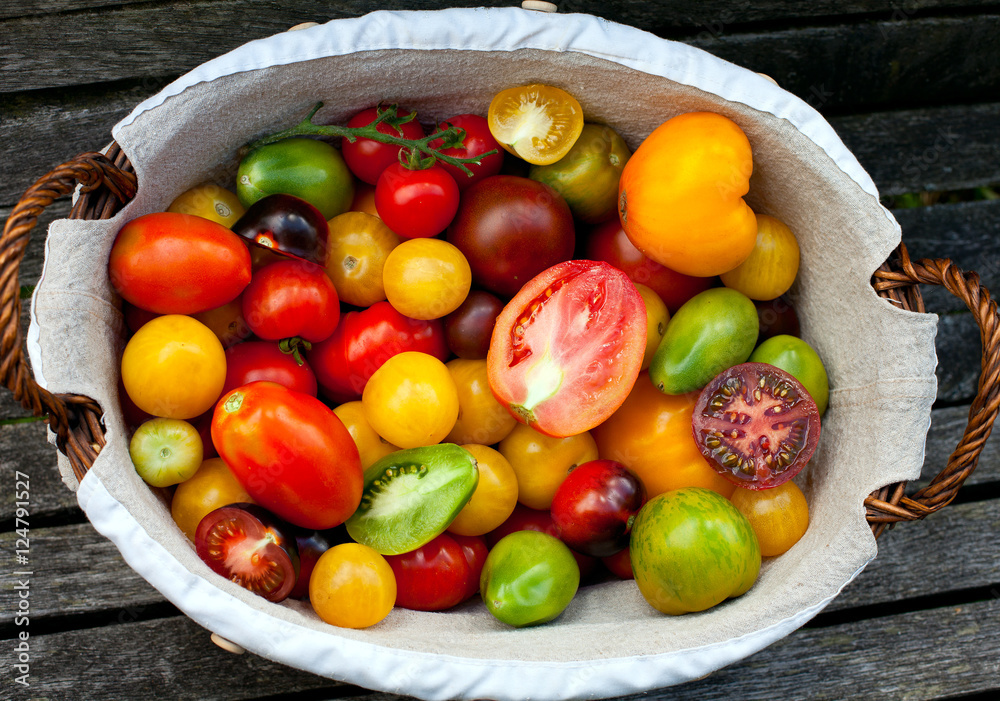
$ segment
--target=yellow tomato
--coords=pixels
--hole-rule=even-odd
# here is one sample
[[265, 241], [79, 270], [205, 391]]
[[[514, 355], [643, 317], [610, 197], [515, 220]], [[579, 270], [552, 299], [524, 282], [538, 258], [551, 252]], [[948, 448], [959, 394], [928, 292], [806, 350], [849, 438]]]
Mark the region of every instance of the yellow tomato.
[[669, 311], [666, 305], [656, 292], [647, 286], [640, 283], [635, 283], [636, 288], [643, 300], [646, 309], [647, 329], [646, 347], [644, 353], [641, 367], [642, 371], [648, 368], [663, 336], [670, 318]]
[[416, 319], [427, 320], [443, 317], [458, 308], [466, 298], [471, 287], [471, 267], [465, 256], [456, 246], [441, 239], [429, 238], [413, 238], [405, 241], [392, 250], [385, 261], [383, 275], [386, 298], [395, 309], [406, 316]]
[[192, 317], [181, 315], [165, 315], [153, 319], [142, 326], [129, 341], [124, 351], [121, 364], [122, 379], [127, 394], [140, 409], [154, 416], [167, 418], [188, 419], [199, 416], [212, 408], [222, 391], [226, 374], [226, 360], [223, 346], [213, 331]]
[[567, 154], [579, 138], [583, 128], [583, 113], [580, 103], [571, 95], [558, 87], [536, 84], [504, 89], [493, 98], [488, 109], [488, 126], [494, 138], [507, 151], [534, 165], [546, 165], [554, 163]]
[[459, 414], [454, 427], [444, 440], [458, 444], [471, 443], [491, 445], [501, 441], [515, 426], [518, 422], [495, 398], [489, 386], [486, 359], [453, 359], [447, 363], [447, 367], [453, 378], [458, 392], [459, 406]]
[[334, 626], [357, 629], [369, 627], [384, 619], [394, 607], [397, 589], [394, 573], [385, 558], [367, 546], [356, 543], [344, 543], [332, 547], [323, 553], [317, 561], [309, 580], [309, 601], [321, 620]]
[[454, 519], [448, 530], [458, 535], [473, 536], [483, 535], [500, 526], [513, 512], [518, 500], [518, 485], [516, 475], [512, 467], [505, 457], [495, 449], [480, 444], [467, 444], [460, 446], [472, 454], [476, 461], [479, 478], [476, 488], [471, 498]]
[[230, 229], [246, 211], [238, 199], [237, 195], [211, 182], [204, 182], [177, 196], [166, 211], [200, 216], [218, 223]]
[[436, 444], [445, 438], [454, 426], [459, 410], [458, 393], [451, 375], [443, 362], [425, 353], [407, 351], [391, 357], [371, 376], [364, 389], [361, 400], [365, 417], [376, 432], [389, 442], [403, 449]]
[[749, 190], [749, 181], [753, 168], [751, 145], [740, 127], [724, 116], [707, 111], [679, 115], [663, 123], [644, 140], [626, 164], [620, 180], [618, 206], [622, 225], [630, 241], [646, 256], [670, 269], [690, 276], [709, 277], [731, 270], [748, 258], [755, 244], [757, 232], [756, 216], [743, 199]]
[[511, 465], [517, 477], [518, 489], [518, 501], [529, 508], [538, 509], [548, 509], [558, 488], [572, 469], [586, 462], [598, 459], [598, 447], [590, 433], [586, 432], [565, 438], [557, 438], [546, 436], [523, 424], [518, 424], [499, 444], [498, 449]]
[[752, 490], [737, 488], [731, 496], [732, 503], [750, 522], [759, 542], [762, 557], [770, 557], [781, 555], [792, 547], [805, 533], [809, 524], [808, 503], [799, 487], [791, 480], [776, 487], [764, 490]]
[[734, 269], [721, 274], [721, 281], [728, 287], [738, 290], [751, 299], [762, 301], [772, 300], [788, 291], [796, 278], [800, 261], [800, 249], [796, 238], [791, 230], [781, 221], [768, 215], [756, 214], [758, 227], [755, 245], [748, 258]]
[[650, 498], [664, 492], [685, 487], [705, 487], [728, 497], [736, 487], [712, 469], [699, 450], [692, 433], [692, 416], [698, 393], [667, 395], [657, 390], [646, 372], [641, 372], [629, 395], [619, 409], [606, 421], [592, 430], [602, 459], [616, 460], [635, 472], [640, 477]]
[[378, 217], [362, 212], [346, 212], [330, 220], [326, 262], [326, 269], [335, 286], [342, 301], [360, 307], [367, 307], [386, 298], [383, 282], [383, 268], [390, 253], [400, 243], [400, 239]]
[[343, 403], [332, 410], [341, 420], [354, 440], [359, 452], [363, 469], [388, 454], [396, 451], [400, 448], [388, 442], [373, 429], [365, 417], [361, 400]]
[[178, 485], [173, 495], [171, 503], [171, 516], [181, 530], [193, 543], [198, 525], [203, 517], [217, 508], [235, 503], [246, 502], [253, 503], [252, 499], [221, 458], [212, 458], [204, 461], [192, 477]]
[[243, 315], [241, 294], [231, 301], [218, 307], [191, 315], [194, 318], [204, 324], [216, 334], [224, 348], [228, 348], [250, 337], [252, 333], [247, 325]]

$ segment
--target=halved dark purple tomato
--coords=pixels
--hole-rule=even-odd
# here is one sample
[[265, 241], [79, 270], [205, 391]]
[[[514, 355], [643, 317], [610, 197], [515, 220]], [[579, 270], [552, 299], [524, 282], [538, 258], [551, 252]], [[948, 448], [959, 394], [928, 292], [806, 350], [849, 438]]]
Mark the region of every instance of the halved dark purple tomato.
[[238, 503], [218, 508], [205, 516], [198, 525], [195, 541], [198, 555], [214, 571], [254, 593], [274, 602], [282, 601], [290, 594], [297, 580], [299, 564], [295, 541], [288, 526], [260, 506], [248, 503]]
[[814, 453], [820, 434], [820, 419], [816, 404], [805, 388], [793, 376], [767, 363], [743, 363], [723, 371], [702, 390], [695, 407], [693, 417], [693, 429], [695, 440], [706, 459], [719, 474], [742, 487], [750, 489], [765, 489], [777, 486], [791, 479], [802, 470]]

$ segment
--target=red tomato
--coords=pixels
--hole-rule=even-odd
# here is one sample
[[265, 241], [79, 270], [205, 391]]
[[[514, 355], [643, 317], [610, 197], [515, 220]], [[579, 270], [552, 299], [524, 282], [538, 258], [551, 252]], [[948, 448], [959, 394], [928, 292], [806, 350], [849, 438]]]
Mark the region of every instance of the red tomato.
[[663, 266], [644, 255], [628, 238], [618, 219], [614, 219], [594, 229], [587, 239], [585, 247], [585, 256], [592, 259], [606, 261], [623, 271], [634, 282], [646, 285], [655, 291], [667, 306], [671, 314], [675, 313], [683, 303], [697, 294], [712, 287], [718, 278], [711, 277], [701, 278], [682, 274]]
[[251, 265], [249, 252], [238, 236], [220, 224], [198, 216], [176, 213], [164, 212], [145, 215], [126, 224], [118, 233], [109, 257], [109, 274], [112, 285], [122, 298], [143, 309], [161, 314], [191, 314], [215, 308], [233, 300], [250, 283]]
[[309, 365], [303, 360], [299, 363], [291, 352], [284, 352], [275, 341], [251, 341], [235, 345], [226, 351], [226, 378], [223, 394], [248, 383], [260, 380], [275, 382], [293, 390], [316, 396], [318, 389], [315, 375]]
[[487, 360], [490, 387], [497, 398], [518, 420], [547, 435], [555, 437], [566, 437], [584, 433], [608, 418], [627, 397], [639, 373], [646, 342], [646, 311], [641, 295], [623, 272], [604, 262], [573, 260], [555, 265], [529, 281], [497, 317]]
[[[492, 150], [498, 153], [484, 157], [479, 165], [471, 164], [467, 166], [472, 172], [471, 176], [455, 166], [442, 162], [438, 162], [455, 180], [460, 190], [464, 190], [471, 185], [485, 178], [499, 173], [503, 165], [503, 150], [490, 131], [487, 119], [476, 114], [462, 114], [446, 120], [439, 124], [440, 131], [452, 126], [465, 130], [464, 147], [443, 149], [440, 153], [459, 158], [474, 158]], [[436, 146], [440, 141], [431, 142], [431, 146]]]
[[393, 232], [404, 238], [423, 238], [435, 236], [443, 231], [450, 224], [458, 209], [459, 201], [459, 190], [454, 178], [438, 164], [414, 171], [398, 162], [385, 168], [376, 183], [375, 202], [378, 215]]
[[489, 548], [484, 536], [469, 536], [448, 532], [448, 535], [460, 545], [470, 567], [470, 577], [467, 581], [464, 600], [470, 598], [479, 591], [481, 573], [489, 552]]
[[[358, 138], [353, 143], [345, 138], [342, 143], [342, 154], [348, 166], [354, 175], [366, 183], [374, 185], [385, 168], [398, 162], [400, 147], [363, 138]], [[395, 136], [401, 136], [411, 139], [419, 139], [424, 136], [423, 127], [414, 119], [401, 125], [398, 130], [384, 123], [378, 125], [377, 130], [382, 133]], [[371, 124], [377, 117], [377, 108], [373, 107], [362, 111], [351, 118], [347, 123], [347, 127], [362, 127]]]
[[634, 575], [631, 564], [630, 557], [630, 550], [627, 545], [625, 548], [614, 554], [600, 559], [602, 563], [607, 567], [609, 571], [619, 578], [625, 580], [634, 579]]
[[295, 337], [314, 343], [324, 340], [332, 334], [338, 323], [340, 315], [339, 298], [335, 287], [323, 268], [307, 261], [288, 259], [269, 264], [256, 272], [243, 297], [243, 314], [249, 328], [259, 337], [266, 340], [279, 340]]
[[395, 574], [397, 588], [396, 605], [403, 608], [425, 611], [439, 611], [453, 607], [467, 598], [468, 582], [472, 576], [471, 567], [462, 548], [451, 535], [444, 533], [417, 549], [400, 555], [385, 555], [386, 560]]
[[281, 518], [303, 528], [322, 530], [341, 524], [355, 511], [360, 503], [363, 485], [363, 473], [357, 448], [351, 435], [337, 416], [318, 399], [271, 382], [252, 382], [223, 396], [216, 406], [212, 424], [212, 439], [221, 457], [254, 500]]
[[449, 357], [442, 322], [438, 320], [421, 321], [409, 318], [396, 311], [387, 301], [381, 301], [363, 311], [346, 313], [337, 328], [327, 340], [313, 346], [306, 356], [315, 373], [324, 395], [337, 404], [359, 399], [368, 380], [390, 357], [406, 351], [416, 351], [426, 353], [444, 361]]

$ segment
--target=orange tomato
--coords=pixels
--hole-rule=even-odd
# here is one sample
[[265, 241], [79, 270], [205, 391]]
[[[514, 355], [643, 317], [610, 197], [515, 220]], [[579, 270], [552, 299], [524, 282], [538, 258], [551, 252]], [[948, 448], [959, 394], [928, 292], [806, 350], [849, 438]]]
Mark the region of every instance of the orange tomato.
[[383, 271], [386, 260], [392, 251], [401, 241], [377, 216], [362, 212], [345, 212], [328, 221], [329, 231], [326, 260], [326, 270], [333, 282], [342, 301], [355, 306], [367, 307], [387, 298], [383, 281]]
[[397, 591], [395, 575], [385, 558], [367, 546], [356, 543], [344, 543], [332, 547], [323, 553], [315, 564], [309, 583], [309, 601], [321, 620], [335, 626], [357, 629], [368, 627], [377, 623], [387, 616], [395, 605]]
[[649, 498], [664, 492], [685, 487], [704, 487], [729, 497], [736, 487], [714, 471], [702, 455], [694, 439], [692, 429], [692, 416], [698, 392], [668, 396], [658, 391], [645, 371], [639, 376], [631, 392], [619, 409], [606, 421], [591, 431], [597, 445], [600, 458], [618, 461], [635, 472], [643, 482]]
[[749, 179], [753, 169], [751, 145], [740, 127], [724, 116], [707, 111], [679, 115], [662, 124], [644, 140], [626, 164], [619, 185], [619, 212], [622, 225], [630, 241], [649, 258], [673, 270], [690, 276], [711, 277], [735, 268], [749, 256], [756, 242], [757, 226], [755, 215], [742, 198], [749, 190]]
[[178, 485], [173, 495], [171, 503], [171, 516], [178, 526], [193, 543], [197, 529], [202, 518], [213, 510], [229, 504], [254, 501], [221, 458], [212, 458], [204, 461], [192, 477]]
[[805, 533], [808, 527], [809, 520], [807, 500], [798, 486], [791, 480], [771, 489], [755, 490], [737, 488], [731, 496], [732, 503], [749, 521], [757, 537], [762, 557], [774, 557], [782, 554], [791, 548]]

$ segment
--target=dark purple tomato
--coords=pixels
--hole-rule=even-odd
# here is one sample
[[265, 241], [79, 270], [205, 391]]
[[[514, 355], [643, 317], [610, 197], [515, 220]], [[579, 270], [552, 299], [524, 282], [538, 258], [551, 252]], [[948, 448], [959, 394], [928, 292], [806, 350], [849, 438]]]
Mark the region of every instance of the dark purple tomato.
[[763, 301], [753, 301], [757, 311], [759, 325], [758, 344], [769, 338], [780, 335], [789, 335], [798, 337], [800, 333], [800, 326], [796, 310], [787, 294], [771, 300]]
[[293, 390], [316, 396], [318, 389], [317, 381], [313, 371], [300, 355], [297, 360], [293, 350], [284, 351], [277, 341], [248, 341], [229, 348], [226, 352], [226, 379], [222, 394], [253, 381], [264, 380], [278, 383]]
[[496, 319], [504, 307], [504, 302], [493, 294], [482, 290], [472, 290], [463, 303], [454, 311], [444, 318], [444, 327], [446, 340], [450, 350], [461, 359], [486, 359]]
[[303, 259], [324, 266], [328, 234], [327, 220], [316, 207], [297, 197], [285, 194], [274, 194], [265, 197], [252, 204], [241, 218], [233, 225], [232, 230], [243, 238], [269, 250], [289, 257]]
[[438, 611], [450, 608], [468, 598], [469, 581], [471, 577], [471, 567], [462, 546], [449, 534], [443, 533], [424, 545], [412, 551], [398, 555], [385, 555], [386, 559], [393, 571], [396, 581], [396, 605], [408, 609], [426, 611]]
[[308, 598], [309, 588], [309, 578], [318, 559], [324, 552], [334, 545], [350, 541], [345, 529], [342, 526], [324, 531], [304, 531], [296, 532], [295, 537], [296, 545], [299, 557], [299, 575], [295, 585], [289, 594], [289, 598], [304, 599]]
[[198, 555], [213, 571], [270, 601], [277, 602], [286, 599], [298, 579], [299, 561], [294, 537], [289, 526], [262, 507], [248, 503], [237, 503], [215, 509], [202, 519], [197, 528], [195, 542]]
[[607, 557], [627, 547], [632, 524], [645, 499], [645, 490], [639, 478], [622, 464], [611, 460], [595, 460], [583, 464], [572, 470], [556, 491], [550, 510], [554, 522], [559, 529], [561, 539], [574, 550], [596, 557]]
[[495, 175], [476, 183], [463, 192], [457, 213], [447, 231], [446, 238], [465, 255], [471, 267], [474, 283], [505, 298], [513, 297], [527, 281], [551, 266], [570, 259], [574, 253], [575, 233], [571, 211], [563, 198], [548, 185], [517, 176]]

